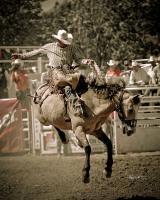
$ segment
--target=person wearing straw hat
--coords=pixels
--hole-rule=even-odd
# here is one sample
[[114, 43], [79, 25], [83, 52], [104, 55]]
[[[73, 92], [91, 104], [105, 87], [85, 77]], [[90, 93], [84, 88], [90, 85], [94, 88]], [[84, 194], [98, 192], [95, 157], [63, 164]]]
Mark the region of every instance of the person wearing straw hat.
[[11, 81], [14, 82], [16, 91], [16, 96], [18, 101], [19, 100], [23, 108], [29, 109], [30, 103], [28, 95], [30, 91], [29, 86], [29, 79], [28, 74], [26, 70], [24, 70], [22, 61], [19, 59], [17, 59], [11, 63], [12, 66], [10, 70], [11, 72]]
[[130, 67], [131, 71], [132, 69], [129, 79], [129, 85], [135, 85], [133, 84], [140, 85], [145, 85], [149, 84], [150, 77], [149, 76], [145, 70], [139, 66], [139, 65], [136, 61], [132, 61], [132, 63]]
[[121, 72], [120, 68], [118, 66], [118, 61], [113, 60], [109, 60], [109, 62], [107, 64], [109, 65], [109, 69], [107, 69], [106, 76], [112, 77], [116, 77], [120, 76]]
[[[75, 98], [74, 102], [79, 104], [79, 100], [75, 91], [80, 78], [80, 73], [76, 73], [73, 68], [72, 64], [74, 60], [77, 64], [76, 68], [82, 64], [85, 65], [89, 65], [93, 63], [93, 60], [89, 59], [84, 59], [83, 53], [80, 49], [73, 45], [73, 35], [65, 30], [59, 30], [57, 34], [55, 34], [51, 35], [57, 40], [55, 42], [47, 44], [36, 50], [27, 53], [19, 54], [13, 54], [13, 58], [18, 57], [23, 59], [26, 58], [40, 54], [46, 54], [49, 60], [50, 72], [50, 78], [57, 87], [64, 87], [64, 89], [65, 95], [67, 99], [71, 99]], [[97, 74], [100, 74], [100, 70], [96, 68]]]
[[[160, 56], [159, 56], [156, 61], [158, 62], [156, 62], [157, 64], [156, 66], [153, 70], [155, 74], [155, 78], [156, 84], [160, 85]], [[157, 96], [160, 96], [160, 88], [158, 88], [157, 92]]]
[[156, 63], [157, 63], [155, 68], [153, 69], [155, 76], [155, 80], [156, 84], [160, 85], [160, 56], [159, 56], [156, 61]]

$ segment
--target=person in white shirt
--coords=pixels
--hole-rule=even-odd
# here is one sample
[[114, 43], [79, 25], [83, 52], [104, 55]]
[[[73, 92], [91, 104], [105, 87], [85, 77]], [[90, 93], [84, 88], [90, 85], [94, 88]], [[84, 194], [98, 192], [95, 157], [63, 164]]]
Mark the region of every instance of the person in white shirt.
[[137, 62], [133, 61], [130, 67], [132, 71], [131, 72], [129, 79], [129, 85], [145, 85], [149, 84], [150, 77], [149, 76], [145, 70], [141, 68]]

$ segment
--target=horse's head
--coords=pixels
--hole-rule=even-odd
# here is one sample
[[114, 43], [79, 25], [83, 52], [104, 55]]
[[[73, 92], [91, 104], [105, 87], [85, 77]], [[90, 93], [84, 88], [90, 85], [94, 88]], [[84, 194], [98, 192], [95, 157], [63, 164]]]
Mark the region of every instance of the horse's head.
[[116, 110], [121, 121], [122, 121], [123, 129], [123, 133], [127, 133], [128, 136], [132, 135], [135, 131], [136, 130], [136, 126], [137, 120], [136, 121], [139, 106], [140, 102], [140, 95], [136, 95], [132, 96], [131, 94], [126, 91], [121, 91], [120, 94], [119, 98], [119, 102], [116, 106]]

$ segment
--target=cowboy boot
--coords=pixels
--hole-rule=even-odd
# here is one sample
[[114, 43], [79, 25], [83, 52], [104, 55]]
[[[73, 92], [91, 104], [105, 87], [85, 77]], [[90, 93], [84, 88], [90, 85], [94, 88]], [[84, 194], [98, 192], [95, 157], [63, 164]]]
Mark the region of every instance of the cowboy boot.
[[82, 107], [80, 97], [79, 99], [78, 95], [75, 94], [72, 89], [71, 86], [66, 86], [65, 89], [65, 95], [71, 106], [74, 112], [79, 115], [83, 115], [83, 109]]

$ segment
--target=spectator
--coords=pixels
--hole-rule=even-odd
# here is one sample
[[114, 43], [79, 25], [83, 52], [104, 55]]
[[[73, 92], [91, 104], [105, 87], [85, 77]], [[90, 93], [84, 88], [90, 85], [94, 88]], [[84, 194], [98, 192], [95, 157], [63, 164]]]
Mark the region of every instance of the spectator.
[[132, 62], [131, 60], [125, 60], [124, 63], [124, 71], [121, 72], [120, 76], [122, 76], [126, 84], [127, 86], [129, 82], [129, 80], [130, 75], [131, 71], [130, 68], [129, 68]]
[[151, 55], [148, 61], [150, 65], [149, 70], [148, 68], [148, 72], [147, 72], [150, 77], [149, 85], [150, 84], [151, 85], [155, 85], [156, 83], [154, 69], [156, 66], [155, 58], [152, 56]]
[[[155, 83], [159, 85], [160, 85], [160, 55], [157, 59], [157, 63], [156, 68], [155, 66], [153, 70], [155, 77]], [[157, 89], [157, 96], [160, 96], [160, 89]]]
[[159, 86], [160, 82], [160, 55], [157, 59], [157, 63], [156, 67], [154, 67], [153, 71], [155, 76], [155, 80], [156, 84], [158, 84]]
[[107, 69], [106, 74], [106, 80], [107, 78], [108, 77], [116, 77], [120, 76], [121, 72], [121, 71], [118, 65], [118, 61], [112, 60], [110, 60], [107, 64], [109, 65], [109, 69]]
[[129, 79], [129, 84], [132, 85], [144, 85], [149, 84], [150, 77], [149, 76], [145, 70], [141, 68], [137, 62], [133, 61], [130, 67], [132, 71], [131, 72]]
[[149, 61], [148, 59], [148, 63], [150, 63], [152, 69], [156, 66], [156, 62], [154, 56], [150, 56]]
[[26, 95], [30, 93], [29, 85], [29, 81], [28, 74], [26, 70], [24, 70], [22, 61], [20, 59], [16, 59], [12, 64], [11, 73], [11, 80], [15, 83], [16, 95], [17, 98], [20, 102], [23, 108], [29, 109], [30, 107], [30, 100], [28, 96]]

